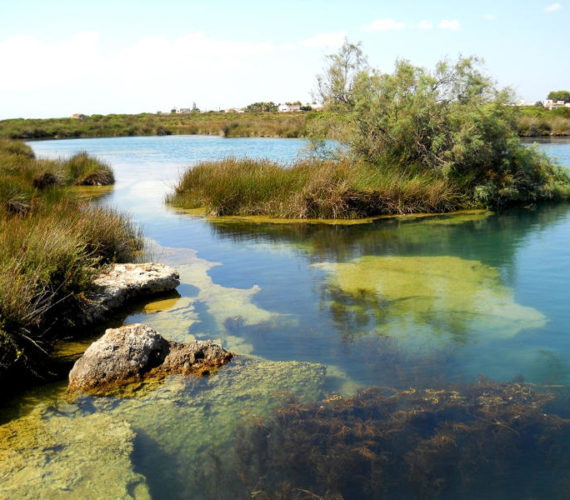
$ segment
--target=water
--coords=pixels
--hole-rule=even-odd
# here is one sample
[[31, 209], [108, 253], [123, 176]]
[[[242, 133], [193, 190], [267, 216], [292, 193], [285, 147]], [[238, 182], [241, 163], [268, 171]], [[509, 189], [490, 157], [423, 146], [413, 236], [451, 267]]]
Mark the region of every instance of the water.
[[[323, 397], [341, 401], [371, 386], [391, 387], [390, 391], [445, 387], [459, 383], [470, 394], [479, 375], [501, 382], [524, 379], [538, 387], [563, 391], [570, 383], [570, 313], [567, 288], [570, 276], [570, 204], [515, 209], [499, 215], [480, 213], [382, 220], [362, 225], [282, 224], [203, 219], [166, 206], [162, 201], [185, 167], [199, 161], [229, 156], [264, 157], [289, 163], [303, 153], [304, 141], [291, 139], [225, 139], [193, 136], [65, 140], [30, 143], [39, 157], [68, 156], [83, 149], [111, 163], [118, 179], [114, 190], [99, 201], [130, 213], [143, 229], [155, 258], [179, 269], [182, 281], [178, 296], [139, 307], [125, 314], [124, 323], [146, 322], [166, 337], [181, 341], [214, 338], [242, 356], [239, 361], [207, 380], [172, 378], [147, 394], [130, 400], [83, 397], [71, 402], [64, 396], [65, 383], [53, 384], [26, 394], [4, 413], [3, 420], [19, 416], [1, 428], [16, 444], [0, 450], [0, 462], [20, 444], [26, 465], [9, 475], [18, 495], [40, 487], [55, 497], [65, 496], [66, 473], [81, 461], [83, 472], [74, 481], [73, 493], [111, 483], [118, 488], [111, 493], [102, 486], [99, 495], [144, 497], [149, 491], [153, 498], [200, 497], [195, 488], [218, 470], [218, 490], [202, 490], [203, 498], [240, 496], [255, 489], [255, 481], [240, 489], [230, 481], [240, 465], [229, 451], [238, 442], [253, 457], [270, 444], [260, 438], [238, 439], [294, 396], [298, 404], [320, 406]], [[85, 429], [110, 428], [122, 429], [100, 449], [109, 449], [109, 455], [85, 460]], [[537, 145], [564, 165], [570, 165], [570, 140], [558, 140]], [[275, 484], [284, 479], [267, 473], [257, 486], [276, 495]], [[294, 429], [314, 428], [315, 422], [295, 414]], [[538, 479], [535, 494], [545, 494], [548, 481]], [[260, 471], [249, 461], [242, 478]], [[110, 459], [108, 478], [96, 472]], [[492, 482], [491, 496], [501, 497], [501, 486]], [[34, 440], [39, 433], [50, 438], [39, 446]], [[285, 479], [295, 478], [293, 462]], [[280, 425], [287, 430], [290, 423], [282, 420]], [[327, 423], [340, 417], [330, 414]]]

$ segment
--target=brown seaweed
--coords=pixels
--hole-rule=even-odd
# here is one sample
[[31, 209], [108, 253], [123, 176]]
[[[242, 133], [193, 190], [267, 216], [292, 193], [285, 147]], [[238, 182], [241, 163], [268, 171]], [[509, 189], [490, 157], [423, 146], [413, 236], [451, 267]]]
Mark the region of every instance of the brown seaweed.
[[234, 498], [281, 499], [452, 498], [540, 498], [561, 496], [570, 483], [570, 420], [548, 412], [557, 396], [525, 383], [498, 383], [482, 378], [479, 382], [438, 389], [415, 389], [367, 388], [349, 399], [333, 395], [316, 404], [306, 405], [290, 398], [271, 419], [256, 419], [236, 437], [235, 456], [230, 470], [224, 470], [219, 456], [215, 461], [216, 467], [211, 468], [224, 477], [225, 492], [231, 481]]

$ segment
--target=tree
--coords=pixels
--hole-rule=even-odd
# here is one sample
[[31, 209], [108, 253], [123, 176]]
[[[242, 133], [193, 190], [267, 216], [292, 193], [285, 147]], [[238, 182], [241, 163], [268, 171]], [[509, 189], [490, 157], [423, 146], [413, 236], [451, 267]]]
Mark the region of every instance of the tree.
[[[440, 61], [432, 71], [413, 65], [405, 60], [397, 60], [393, 73], [385, 73], [369, 68], [361, 68], [346, 79], [339, 72], [346, 55], [357, 49], [361, 61], [360, 46], [345, 43], [336, 57], [327, 57], [330, 64], [328, 75], [340, 75], [337, 83], [342, 92], [328, 94], [330, 101], [347, 109], [348, 127], [345, 136], [351, 154], [381, 168], [400, 170], [403, 174], [416, 173], [433, 175], [447, 179], [456, 185], [459, 192], [472, 202], [497, 205], [511, 201], [533, 199], [545, 192], [541, 186], [558, 179], [558, 174], [550, 162], [533, 150], [522, 145], [517, 135], [516, 107], [507, 105], [514, 103], [514, 96], [510, 90], [497, 88], [492, 80], [480, 70], [481, 61], [475, 57], [459, 58], [456, 62]], [[322, 85], [322, 78], [317, 81]]]
[[273, 112], [278, 110], [278, 106], [273, 102], [256, 102], [251, 104], [246, 107], [246, 111], [251, 112]]
[[338, 53], [332, 54], [326, 56], [327, 65], [324, 70], [323, 74], [317, 76], [317, 94], [323, 104], [329, 109], [337, 111], [342, 111], [351, 110], [354, 106], [355, 102], [353, 93], [354, 89], [355, 78], [367, 65], [366, 58], [363, 53], [360, 42], [353, 44], [345, 40]]
[[548, 94], [547, 98], [554, 101], [563, 101], [566, 103], [570, 102], [570, 91], [564, 90], [561, 90], [557, 91], [552, 91]]

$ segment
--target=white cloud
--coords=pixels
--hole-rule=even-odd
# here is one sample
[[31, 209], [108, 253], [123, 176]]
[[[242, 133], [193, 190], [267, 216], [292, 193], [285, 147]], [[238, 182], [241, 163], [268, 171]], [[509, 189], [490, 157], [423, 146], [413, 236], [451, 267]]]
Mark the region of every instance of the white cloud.
[[432, 22], [426, 20], [422, 20], [418, 25], [419, 28], [423, 30], [428, 30], [433, 29], [434, 26]]
[[458, 20], [441, 20], [438, 26], [439, 26], [440, 29], [445, 30], [457, 31], [460, 30], [460, 24]]
[[554, 12], [559, 10], [562, 9], [562, 5], [561, 4], [557, 2], [548, 6], [545, 8], [545, 12]]
[[489, 21], [493, 21], [497, 20], [497, 16], [493, 14], [486, 14], [484, 17], [485, 20]]
[[369, 32], [376, 31], [397, 30], [402, 30], [406, 25], [402, 22], [394, 21], [396, 20], [389, 18], [385, 19], [378, 19], [369, 24], [364, 26], [362, 30]]
[[0, 66], [2, 73], [0, 80], [0, 118], [15, 116], [60, 116], [77, 112], [89, 114], [99, 112], [135, 112], [143, 110], [169, 109], [174, 105], [189, 107], [194, 100], [201, 107], [222, 107], [239, 106], [258, 100], [291, 100], [308, 98], [309, 89], [306, 81], [290, 74], [287, 68], [295, 67], [312, 78], [317, 51], [311, 51], [315, 57], [298, 58], [304, 47], [340, 46], [345, 38], [345, 32], [322, 34], [307, 40], [281, 44], [217, 39], [198, 31], [178, 38], [161, 35], [132, 41], [127, 45], [111, 48], [96, 32], [81, 32], [73, 36], [60, 39], [56, 42], [25, 35], [14, 36], [0, 41]]
[[346, 37], [346, 32], [342, 31], [337, 32], [325, 33], [318, 34], [308, 39], [301, 41], [300, 45], [304, 47], [308, 47], [312, 48], [319, 47], [340, 47], [343, 43]]
[[0, 42], [0, 66], [4, 69], [3, 76], [0, 80], [0, 90], [15, 90], [19, 91], [63, 84], [71, 79], [80, 80], [88, 76], [91, 72], [93, 67], [101, 63], [98, 51], [99, 33], [90, 31], [85, 31], [77, 33], [67, 40], [57, 43], [49, 44], [28, 35], [17, 35]]

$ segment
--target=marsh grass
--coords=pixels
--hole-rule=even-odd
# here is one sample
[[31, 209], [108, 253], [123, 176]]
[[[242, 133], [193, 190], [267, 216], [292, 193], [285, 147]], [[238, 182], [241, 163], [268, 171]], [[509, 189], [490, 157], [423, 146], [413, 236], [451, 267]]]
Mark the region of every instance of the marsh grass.
[[240, 160], [230, 158], [214, 162], [204, 162], [190, 169], [184, 174], [174, 193], [166, 200], [173, 205], [185, 208], [205, 208], [211, 215], [266, 215], [271, 217], [300, 219], [313, 218], [340, 219], [352, 219], [379, 215], [427, 212], [445, 212], [459, 208], [459, 197], [450, 183], [429, 173], [420, 174], [409, 171], [376, 168], [363, 162], [352, 162], [348, 160], [305, 160], [288, 167], [265, 160]]
[[98, 160], [91, 157], [84, 151], [73, 156], [68, 160], [59, 162], [67, 183], [75, 185], [109, 185], [114, 183], [114, 176], [110, 167]]
[[72, 312], [86, 291], [90, 289], [93, 276], [97, 267], [112, 262], [135, 261], [143, 245], [140, 232], [129, 219], [114, 210], [91, 206], [75, 198], [66, 185], [91, 184], [90, 179], [113, 179], [111, 169], [83, 153], [65, 161], [36, 160], [28, 146], [12, 141], [0, 141], [0, 368], [8, 368], [20, 362], [28, 370], [38, 370], [38, 363], [49, 344], [48, 340], [59, 333], [51, 330], [56, 325], [60, 328], [71, 325]]

